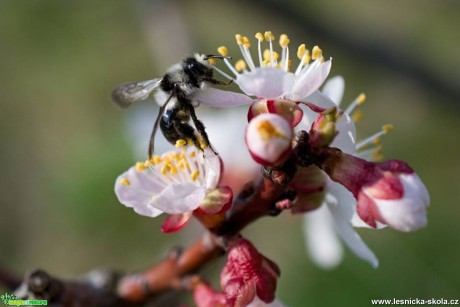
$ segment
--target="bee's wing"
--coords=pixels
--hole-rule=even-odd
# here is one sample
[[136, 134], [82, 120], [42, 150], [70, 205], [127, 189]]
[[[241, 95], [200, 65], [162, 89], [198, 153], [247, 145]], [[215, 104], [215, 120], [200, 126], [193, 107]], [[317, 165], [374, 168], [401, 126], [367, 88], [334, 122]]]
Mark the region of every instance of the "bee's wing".
[[149, 95], [151, 93], [160, 85], [162, 78], [155, 78], [155, 79], [138, 82], [130, 83], [126, 83], [121, 85], [113, 90], [111, 94], [111, 98], [114, 103], [121, 108], [124, 109], [130, 106], [134, 102], [146, 99]]

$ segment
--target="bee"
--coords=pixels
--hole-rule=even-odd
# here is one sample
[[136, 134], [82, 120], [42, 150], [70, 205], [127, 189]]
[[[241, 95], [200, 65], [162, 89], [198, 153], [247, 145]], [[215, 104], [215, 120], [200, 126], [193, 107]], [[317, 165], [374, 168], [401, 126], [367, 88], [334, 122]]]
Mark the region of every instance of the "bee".
[[[176, 144], [176, 141], [181, 140], [191, 141], [194, 145], [200, 149], [208, 147], [216, 154], [217, 154], [210, 142], [203, 123], [196, 117], [195, 108], [200, 104], [194, 100], [194, 96], [197, 92], [206, 88], [207, 84], [220, 85], [229, 85], [233, 81], [227, 82], [216, 80], [213, 76], [213, 66], [207, 61], [210, 59], [223, 59], [228, 57], [213, 55], [204, 55], [196, 54], [192, 57], [187, 57], [180, 62], [170, 67], [163, 77], [144, 81], [123, 84], [113, 90], [111, 94], [112, 101], [121, 108], [125, 109], [135, 102], [146, 99], [152, 92], [156, 91], [156, 101], [160, 105], [160, 109], [152, 130], [149, 144], [148, 155], [151, 160], [154, 150], [154, 138], [159, 126], [166, 139], [172, 144]], [[188, 123], [192, 120], [196, 130]], [[195, 133], [198, 132], [199, 136]]]

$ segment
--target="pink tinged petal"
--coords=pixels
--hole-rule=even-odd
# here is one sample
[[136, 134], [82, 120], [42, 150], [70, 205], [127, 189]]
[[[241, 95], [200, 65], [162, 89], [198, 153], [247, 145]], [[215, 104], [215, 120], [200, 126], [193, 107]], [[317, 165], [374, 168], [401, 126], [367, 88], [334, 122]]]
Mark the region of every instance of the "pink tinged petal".
[[339, 184], [331, 182], [328, 186], [330, 191], [331, 191], [332, 197], [327, 200], [328, 207], [334, 219], [337, 232], [348, 248], [354, 252], [356, 256], [370, 263], [374, 268], [378, 268], [378, 260], [374, 254], [363, 241], [359, 235], [354, 230], [351, 224], [351, 220], [355, 210], [354, 206], [355, 200], [353, 196], [346, 188]]
[[214, 88], [208, 88], [203, 91], [199, 91], [195, 94], [194, 99], [199, 102], [203, 104], [218, 107], [226, 107], [233, 106], [246, 105], [252, 103], [253, 99], [243, 94], [238, 93], [229, 91], [226, 91]]
[[407, 232], [416, 230], [426, 226], [427, 222], [426, 209], [429, 206], [430, 200], [426, 187], [417, 175], [415, 173], [411, 174], [403, 174], [399, 175], [404, 191], [404, 194], [402, 198], [393, 200], [386, 200], [376, 199], [375, 204], [381, 218], [384, 223], [397, 230]]
[[333, 269], [339, 265], [343, 257], [343, 249], [336, 233], [333, 219], [326, 204], [324, 205], [308, 214], [304, 215], [303, 230], [307, 251], [307, 252], [313, 262], [319, 267], [323, 269]]
[[280, 115], [266, 113], [268, 114], [262, 114], [254, 118], [248, 125], [245, 136], [245, 140], [251, 155], [255, 161], [263, 165], [273, 165], [282, 163], [288, 155], [292, 149], [291, 145], [293, 137], [293, 132], [289, 123]]
[[331, 60], [328, 60], [309, 71], [298, 76], [295, 81], [289, 98], [292, 100], [300, 100], [310, 95], [317, 90], [323, 83], [327, 77], [331, 68]]
[[335, 76], [327, 81], [324, 86], [322, 90], [322, 93], [327, 96], [338, 106], [339, 106], [342, 100], [345, 86], [345, 82], [343, 77], [341, 76]]
[[333, 141], [330, 145], [331, 147], [335, 147], [346, 153], [350, 154], [354, 154], [356, 150], [355, 143], [356, 145], [356, 128], [354, 123], [350, 116], [344, 113], [343, 113], [340, 118], [336, 123], [335, 126], [338, 133], [335, 137]]
[[133, 165], [129, 170], [118, 177], [115, 184], [115, 193], [119, 201], [125, 206], [133, 208], [135, 212], [141, 215], [152, 217], [155, 217], [164, 212], [159, 209], [153, 207], [149, 204], [152, 197], [161, 191], [163, 187], [156, 183], [153, 179], [154, 174], [148, 170], [138, 171]]
[[382, 199], [384, 200], [399, 199], [402, 197], [404, 192], [402, 184], [399, 179], [397, 175], [388, 171], [383, 171], [380, 177], [375, 182], [371, 182], [369, 185], [365, 185], [362, 189], [365, 194], [374, 199]]
[[222, 213], [227, 211], [231, 207], [233, 196], [232, 190], [228, 187], [220, 187], [213, 190], [208, 191], [205, 197], [196, 210], [197, 213], [211, 215]]
[[371, 226], [366, 223], [361, 219], [356, 211], [355, 211], [352, 217], [351, 222], [353, 227], [366, 228], [378, 229], [382, 229], [387, 227], [387, 225], [382, 223], [378, 221], [374, 221], [376, 222], [376, 228], [371, 227]]
[[195, 210], [199, 205], [203, 199], [206, 191], [204, 187], [198, 187], [191, 183], [182, 183], [178, 184], [172, 184], [166, 187], [159, 195], [155, 196], [151, 199], [150, 205], [166, 213], [173, 214], [180, 214], [191, 211]]
[[357, 212], [360, 218], [367, 224], [373, 228], [377, 228], [377, 220], [379, 215], [375, 207], [375, 203], [373, 199], [368, 196], [364, 193], [360, 192], [357, 198], [358, 203], [357, 208]]
[[248, 121], [252, 120], [256, 116], [265, 113], [270, 113], [279, 115], [286, 119], [291, 125], [291, 127], [296, 127], [301, 120], [304, 113], [297, 103], [291, 101], [276, 99], [277, 100], [265, 99], [260, 99], [253, 103], [249, 109], [248, 114]]
[[180, 230], [185, 227], [189, 220], [192, 215], [192, 212], [185, 212], [187, 213], [171, 215], [166, 218], [161, 227], [162, 232], [165, 233], [171, 233], [176, 232]]
[[244, 307], [248, 305], [253, 300], [256, 295], [256, 286], [254, 280], [246, 281], [241, 278], [235, 278], [228, 281], [224, 289], [226, 296], [227, 302], [229, 306], [240, 307]]
[[241, 74], [237, 77], [236, 82], [239, 85], [240, 89], [248, 95], [269, 99], [282, 97], [280, 96], [289, 91], [294, 83], [294, 74], [280, 69], [269, 67], [262, 67], [264, 68], [257, 69], [248, 73]]
[[225, 296], [224, 294], [215, 290], [209, 285], [201, 281], [198, 285], [194, 286], [193, 293], [194, 300], [198, 307], [223, 307], [227, 306]]

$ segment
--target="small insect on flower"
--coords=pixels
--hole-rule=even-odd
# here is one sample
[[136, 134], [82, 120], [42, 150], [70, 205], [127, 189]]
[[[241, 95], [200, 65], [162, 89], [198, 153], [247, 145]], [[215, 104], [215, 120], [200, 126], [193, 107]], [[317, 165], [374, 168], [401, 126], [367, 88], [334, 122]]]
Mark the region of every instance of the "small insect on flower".
[[[213, 70], [214, 68], [208, 60], [230, 58], [225, 56], [205, 55], [196, 54], [192, 57], [188, 57], [169, 68], [163, 77], [139, 82], [129, 83], [123, 84], [112, 91], [111, 97], [114, 103], [123, 109], [128, 108], [134, 102], [146, 99], [150, 94], [156, 90], [156, 101], [160, 106], [160, 110], [153, 127], [150, 139], [148, 154], [151, 159], [154, 151], [154, 138], [159, 125], [164, 136], [170, 143], [175, 144], [177, 140], [182, 139], [194, 144], [198, 148], [203, 149], [209, 147], [216, 153], [210, 142], [203, 123], [197, 117], [194, 108], [199, 105], [199, 101], [194, 98], [195, 94], [200, 91], [205, 89], [208, 83], [216, 85], [231, 85], [232, 79], [229, 83], [217, 80], [213, 76]], [[196, 131], [189, 123], [191, 117]]]

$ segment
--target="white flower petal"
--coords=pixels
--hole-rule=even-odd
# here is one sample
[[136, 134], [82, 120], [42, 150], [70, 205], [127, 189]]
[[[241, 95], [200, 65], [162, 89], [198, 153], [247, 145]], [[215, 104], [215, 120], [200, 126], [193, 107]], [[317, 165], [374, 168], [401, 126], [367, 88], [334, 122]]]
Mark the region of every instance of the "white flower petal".
[[343, 248], [337, 236], [334, 226], [334, 221], [326, 204], [322, 204], [321, 207], [304, 215], [303, 230], [306, 242], [307, 252], [314, 263], [319, 267], [326, 269], [333, 269], [339, 265], [343, 257]]
[[291, 91], [290, 95], [290, 99], [295, 100], [299, 100], [310, 95], [317, 90], [323, 83], [327, 77], [331, 68], [331, 60], [327, 61], [310, 70], [305, 73], [300, 74], [296, 79]]
[[414, 173], [410, 174], [402, 174], [398, 176], [403, 186], [404, 194], [401, 199], [393, 200], [389, 200], [373, 199], [382, 217], [389, 226], [397, 230], [406, 232], [416, 230], [426, 226], [427, 222], [426, 209], [428, 207], [430, 199], [426, 188], [418, 176]]
[[336, 106], [333, 100], [326, 95], [317, 90], [312, 93], [306, 97], [300, 100], [303, 101], [312, 103], [315, 105], [321, 108], [326, 109]]
[[166, 213], [173, 214], [179, 214], [195, 210], [199, 205], [204, 198], [206, 191], [204, 187], [198, 187], [194, 184], [190, 183], [181, 183], [179, 184], [173, 184], [169, 185], [159, 194], [151, 199], [150, 204], [151, 206], [160, 210]]
[[206, 158], [207, 163], [206, 168], [206, 177], [205, 188], [209, 189], [213, 189], [217, 187], [221, 178], [221, 172], [223, 169], [223, 165], [222, 161], [218, 155], [214, 155], [213, 153], [209, 153], [209, 151], [207, 152], [208, 156]]
[[324, 86], [322, 90], [322, 93], [329, 97], [337, 106], [339, 106], [342, 100], [345, 86], [345, 82], [343, 77], [341, 76], [335, 76], [327, 81]]
[[194, 99], [199, 102], [208, 105], [219, 107], [237, 106], [242, 105], [246, 105], [252, 103], [253, 99], [243, 94], [238, 93], [229, 91], [226, 91], [210, 87], [203, 91], [199, 91], [195, 94]]
[[354, 154], [356, 151], [355, 143], [356, 145], [356, 128], [354, 123], [350, 116], [344, 113], [341, 117], [336, 123], [336, 130], [338, 133], [329, 147], [334, 147], [338, 148], [344, 152], [350, 154]]
[[280, 97], [291, 89], [294, 82], [294, 74], [280, 69], [269, 67], [263, 67], [250, 72], [238, 75], [238, 76], [235, 82], [239, 85], [240, 89], [248, 95], [270, 99]]
[[[132, 167], [116, 179], [115, 188], [115, 193], [121, 203], [128, 207], [132, 207], [138, 214], [151, 217], [155, 217], [164, 212], [160, 210], [152, 207], [148, 204], [153, 196], [161, 191], [163, 187], [159, 185], [155, 182], [147, 171], [136, 171], [135, 167]], [[128, 180], [129, 185], [124, 184], [121, 182]]]
[[346, 188], [339, 184], [331, 181], [328, 185], [329, 190], [333, 196], [329, 199], [327, 203], [335, 222], [336, 227], [339, 235], [347, 246], [351, 250], [360, 258], [369, 262], [374, 268], [378, 267], [378, 260], [375, 255], [363, 241], [359, 235], [354, 230], [350, 222], [355, 210], [354, 205], [356, 202], [350, 192]]

